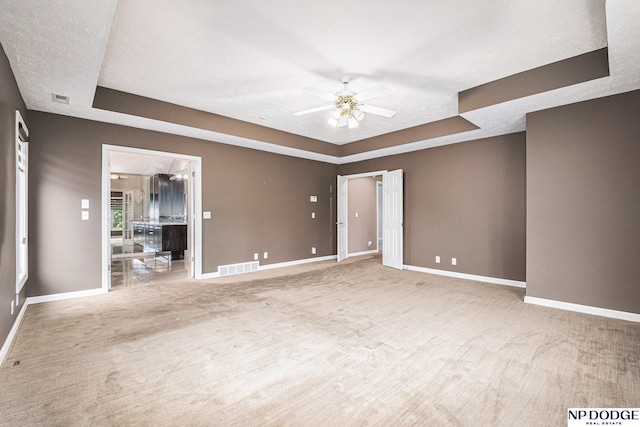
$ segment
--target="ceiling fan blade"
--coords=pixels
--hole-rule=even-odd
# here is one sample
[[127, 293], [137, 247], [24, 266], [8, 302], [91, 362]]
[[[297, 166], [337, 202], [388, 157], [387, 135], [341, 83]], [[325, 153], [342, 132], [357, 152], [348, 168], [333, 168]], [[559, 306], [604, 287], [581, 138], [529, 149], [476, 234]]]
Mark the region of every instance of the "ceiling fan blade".
[[311, 87], [306, 87], [301, 90], [301, 91], [308, 94], [324, 99], [328, 101], [335, 102], [338, 98], [338, 96], [334, 94], [327, 92], [322, 91], [318, 89]]
[[342, 114], [339, 119], [336, 125], [336, 127], [343, 127], [347, 125], [348, 123], [348, 117], [346, 114]]
[[378, 96], [386, 95], [391, 93], [391, 89], [385, 86], [379, 86], [363, 92], [357, 94], [353, 97], [357, 100], [355, 101], [363, 102]]
[[380, 107], [369, 105], [363, 104], [365, 105], [360, 105], [359, 104], [358, 109], [364, 112], [382, 116], [389, 118], [394, 116], [396, 113], [395, 111]]
[[295, 116], [298, 116], [316, 112], [323, 111], [335, 108], [335, 105], [327, 105], [319, 107], [318, 107], [301, 111], [294, 113]]

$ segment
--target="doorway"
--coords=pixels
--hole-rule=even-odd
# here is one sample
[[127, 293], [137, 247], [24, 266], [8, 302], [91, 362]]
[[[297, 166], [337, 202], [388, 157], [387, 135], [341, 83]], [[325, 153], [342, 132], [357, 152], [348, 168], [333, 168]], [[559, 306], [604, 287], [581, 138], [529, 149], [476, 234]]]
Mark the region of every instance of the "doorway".
[[102, 227], [103, 263], [102, 286], [104, 291], [126, 284], [142, 284], [202, 277], [201, 244], [201, 158], [182, 154], [107, 145], [103, 145], [102, 186]]
[[[338, 252], [337, 256], [338, 262], [352, 256], [375, 252], [371, 250], [358, 251], [361, 246], [354, 251], [349, 249], [350, 229], [350, 223], [359, 227], [360, 212], [349, 208], [349, 201], [357, 200], [349, 195], [350, 182], [364, 182], [366, 187], [371, 187], [370, 203], [361, 206], [368, 206], [366, 214], [375, 215], [378, 219], [374, 229], [369, 231], [371, 236], [375, 233], [377, 250], [382, 249], [382, 263], [386, 266], [399, 269], [403, 269], [403, 171], [400, 169], [392, 171], [380, 171], [337, 177], [338, 207], [337, 228]], [[382, 184], [368, 180], [377, 177], [382, 177]], [[368, 248], [372, 247], [372, 237], [367, 243]], [[370, 228], [374, 225], [370, 222]]]

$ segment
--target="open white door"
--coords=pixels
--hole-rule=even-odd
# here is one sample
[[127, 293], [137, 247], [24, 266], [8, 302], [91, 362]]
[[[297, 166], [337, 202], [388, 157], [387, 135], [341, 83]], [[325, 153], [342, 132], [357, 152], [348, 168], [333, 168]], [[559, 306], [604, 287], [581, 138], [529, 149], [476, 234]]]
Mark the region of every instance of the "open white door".
[[393, 171], [387, 172], [383, 174], [383, 240], [383, 265], [398, 269], [403, 269], [403, 169]]
[[348, 180], [346, 177], [338, 175], [337, 180], [337, 193], [338, 197], [337, 210], [337, 261], [339, 262], [347, 258], [347, 184]]

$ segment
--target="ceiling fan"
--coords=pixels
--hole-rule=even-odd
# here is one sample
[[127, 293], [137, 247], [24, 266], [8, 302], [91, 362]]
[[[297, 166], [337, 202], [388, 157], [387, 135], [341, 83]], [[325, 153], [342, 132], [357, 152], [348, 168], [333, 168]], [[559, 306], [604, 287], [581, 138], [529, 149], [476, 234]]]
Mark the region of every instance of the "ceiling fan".
[[332, 110], [332, 115], [329, 122], [336, 127], [342, 127], [347, 126], [351, 128], [357, 127], [359, 123], [364, 117], [364, 113], [369, 113], [389, 118], [394, 116], [396, 112], [392, 110], [362, 103], [373, 98], [391, 93], [391, 90], [385, 86], [378, 87], [359, 93], [349, 90], [348, 85], [351, 80], [349, 76], [343, 76], [340, 80], [343, 85], [343, 90], [339, 91], [334, 94], [310, 87], [303, 88], [302, 92], [324, 99], [333, 103], [327, 105], [297, 112], [293, 114], [298, 116], [321, 111]]

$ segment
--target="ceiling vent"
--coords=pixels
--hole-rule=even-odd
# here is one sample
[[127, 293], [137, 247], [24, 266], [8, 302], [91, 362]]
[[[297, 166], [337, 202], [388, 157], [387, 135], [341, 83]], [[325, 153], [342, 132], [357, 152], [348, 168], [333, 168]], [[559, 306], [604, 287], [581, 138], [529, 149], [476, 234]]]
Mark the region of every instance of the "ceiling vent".
[[65, 104], [69, 104], [69, 97], [67, 96], [56, 94], [52, 93], [52, 98], [53, 102], [55, 102]]

